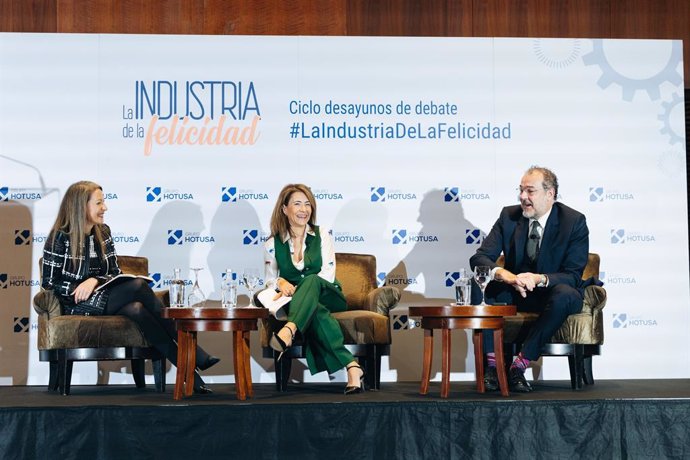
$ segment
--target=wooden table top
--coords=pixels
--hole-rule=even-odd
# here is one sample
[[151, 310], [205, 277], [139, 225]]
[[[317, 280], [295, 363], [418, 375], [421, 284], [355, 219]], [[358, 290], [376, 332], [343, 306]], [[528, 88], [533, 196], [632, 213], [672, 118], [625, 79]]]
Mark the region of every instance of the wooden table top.
[[408, 315], [415, 317], [497, 317], [512, 316], [516, 314], [516, 305], [488, 305], [484, 306], [474, 305], [447, 305], [441, 306], [435, 305], [433, 306], [411, 306], [408, 310]]
[[161, 311], [161, 317], [177, 320], [192, 320], [196, 319], [203, 320], [246, 320], [267, 318], [269, 315], [269, 310], [265, 308], [240, 307], [236, 308], [222, 308], [219, 301], [207, 301], [204, 307], [200, 308], [183, 307], [181, 308], [163, 308]]

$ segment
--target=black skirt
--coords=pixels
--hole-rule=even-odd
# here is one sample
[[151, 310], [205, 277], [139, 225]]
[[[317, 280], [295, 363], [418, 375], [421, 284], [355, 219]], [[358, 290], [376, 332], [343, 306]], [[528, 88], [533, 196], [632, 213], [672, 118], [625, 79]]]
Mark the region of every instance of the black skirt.
[[87, 300], [74, 304], [63, 304], [63, 314], [70, 315], [96, 316], [103, 315], [108, 299], [108, 288], [94, 292]]

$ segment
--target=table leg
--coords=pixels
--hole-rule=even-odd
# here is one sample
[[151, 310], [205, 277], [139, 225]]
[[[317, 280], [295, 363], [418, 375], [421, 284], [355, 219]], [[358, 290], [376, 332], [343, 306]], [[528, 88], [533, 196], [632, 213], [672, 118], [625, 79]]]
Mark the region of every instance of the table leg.
[[506, 368], [504, 360], [503, 347], [503, 328], [499, 328], [494, 330], [493, 334], [494, 338], [494, 348], [496, 359], [496, 364], [500, 390], [502, 396], [508, 397], [509, 395], [508, 383], [506, 373]]
[[185, 368], [187, 361], [186, 353], [187, 349], [187, 345], [186, 343], [187, 339], [186, 332], [182, 330], [178, 330], [178, 342], [177, 365], [176, 381], [174, 391], [174, 399], [178, 400], [183, 397], [185, 381]]
[[424, 344], [423, 365], [420, 388], [420, 394], [424, 395], [427, 394], [429, 385], [431, 370], [433, 355], [433, 329], [424, 329]]
[[233, 359], [235, 367], [236, 394], [239, 400], [246, 400], [246, 373], [243, 352], [243, 346], [242, 331], [233, 330]]
[[244, 363], [246, 388], [247, 396], [251, 399], [253, 396], [253, 389], [251, 373], [250, 348], [250, 331], [243, 331], [242, 330]]
[[197, 335], [196, 331], [187, 331], [188, 336], [186, 341], [187, 345], [186, 357], [187, 357], [186, 363], [185, 394], [187, 396], [191, 396], [193, 392], [194, 379], [195, 361], [197, 339]]
[[475, 363], [475, 369], [477, 390], [480, 394], [485, 392], [484, 378], [483, 339], [483, 330], [479, 329], [473, 329], [473, 340]]
[[442, 373], [441, 398], [447, 398], [449, 394], [450, 380], [449, 382], [450, 374], [451, 341], [451, 329], [442, 329]]

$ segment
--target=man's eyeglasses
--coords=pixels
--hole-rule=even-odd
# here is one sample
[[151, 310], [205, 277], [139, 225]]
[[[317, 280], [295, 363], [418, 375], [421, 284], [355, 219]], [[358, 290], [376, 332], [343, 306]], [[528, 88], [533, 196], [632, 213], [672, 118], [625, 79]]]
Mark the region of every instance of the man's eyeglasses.
[[532, 196], [538, 192], [543, 190], [547, 190], [544, 188], [538, 188], [528, 187], [522, 188], [524, 187], [519, 186], [516, 190], [520, 196], [524, 191], [528, 196]]

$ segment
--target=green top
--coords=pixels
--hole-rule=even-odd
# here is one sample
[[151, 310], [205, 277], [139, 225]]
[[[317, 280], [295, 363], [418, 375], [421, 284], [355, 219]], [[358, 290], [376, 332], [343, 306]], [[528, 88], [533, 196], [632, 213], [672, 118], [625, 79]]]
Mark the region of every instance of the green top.
[[301, 270], [297, 269], [293, 264], [288, 242], [283, 241], [279, 235], [274, 235], [275, 256], [279, 271], [279, 276], [296, 286], [300, 283], [302, 279], [308, 275], [317, 274], [321, 271], [322, 264], [321, 241], [319, 226], [313, 226], [314, 236], [307, 232], [306, 239], [306, 247], [304, 251], [304, 268]]

